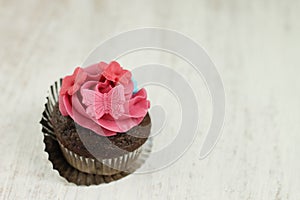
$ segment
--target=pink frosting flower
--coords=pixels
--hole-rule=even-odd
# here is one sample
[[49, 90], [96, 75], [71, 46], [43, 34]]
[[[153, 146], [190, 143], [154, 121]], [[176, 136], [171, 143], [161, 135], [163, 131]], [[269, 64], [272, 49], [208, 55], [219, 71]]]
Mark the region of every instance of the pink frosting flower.
[[64, 78], [59, 98], [59, 108], [62, 115], [69, 116], [78, 124], [95, 132], [100, 135], [107, 136], [115, 135], [119, 132], [125, 132], [137, 125], [143, 120], [150, 106], [145, 89], [141, 89], [137, 93], [133, 94], [133, 83], [131, 79], [131, 72], [123, 69], [117, 62], [114, 61], [109, 64], [102, 62], [95, 64], [83, 69], [77, 67], [72, 76], [67, 76]]
[[131, 80], [131, 73], [127, 70], [122, 69], [118, 62], [112, 61], [107, 68], [103, 71], [103, 75], [106, 79], [114, 82], [127, 83]]

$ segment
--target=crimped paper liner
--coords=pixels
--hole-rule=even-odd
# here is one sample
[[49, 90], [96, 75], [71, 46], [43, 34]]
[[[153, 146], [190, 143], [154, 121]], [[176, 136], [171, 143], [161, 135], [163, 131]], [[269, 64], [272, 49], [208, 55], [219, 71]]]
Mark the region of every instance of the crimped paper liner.
[[[66, 157], [69, 156], [64, 156], [63, 151], [59, 144], [54, 133], [53, 126], [50, 119], [52, 114], [54, 105], [58, 102], [58, 94], [62, 83], [62, 79], [61, 79], [50, 86], [49, 95], [47, 98], [47, 100], [40, 124], [42, 125], [42, 130], [44, 137], [43, 141], [45, 145], [44, 151], [49, 154], [48, 159], [53, 165], [53, 169], [58, 171], [58, 173], [68, 181], [73, 183], [77, 185], [96, 185], [104, 183], [107, 183], [118, 180], [128, 175], [136, 170], [141, 167], [146, 160], [149, 156], [151, 151], [152, 145], [152, 140], [150, 137], [139, 149], [135, 150], [138, 152], [135, 159], [126, 159], [131, 161], [130, 165], [124, 165], [128, 167], [128, 170], [124, 171], [118, 171], [117, 173], [109, 175], [89, 173], [84, 172], [77, 169], [70, 164]], [[107, 172], [104, 168], [102, 171]]]
[[59, 144], [63, 154], [66, 159], [70, 165], [71, 165], [75, 168], [83, 172], [102, 175], [111, 175], [119, 173], [122, 171], [125, 171], [130, 172], [134, 171], [132, 164], [138, 157], [140, 154], [142, 150], [142, 146], [134, 151], [123, 155], [123, 156], [118, 157], [109, 159], [104, 159], [100, 161], [96, 159], [89, 158], [87, 157], [81, 156], [71, 151], [65, 147], [58, 141]]

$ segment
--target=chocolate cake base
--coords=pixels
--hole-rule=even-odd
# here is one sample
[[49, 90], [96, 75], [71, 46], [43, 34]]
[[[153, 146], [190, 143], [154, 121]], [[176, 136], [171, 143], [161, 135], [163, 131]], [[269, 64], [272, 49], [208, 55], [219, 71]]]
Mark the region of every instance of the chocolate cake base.
[[[55, 106], [54, 106], [51, 118], [55, 135], [62, 145], [71, 151], [82, 156], [90, 158], [101, 158], [101, 159], [118, 157], [127, 152], [132, 152], [138, 148], [146, 142], [150, 133], [151, 126], [151, 122], [149, 114], [146, 115], [143, 120], [138, 126], [134, 127], [125, 133], [117, 133], [117, 135], [107, 137], [98, 135], [98, 134], [77, 124], [69, 117], [61, 116], [57, 102]], [[85, 147], [88, 146], [88, 149]]]

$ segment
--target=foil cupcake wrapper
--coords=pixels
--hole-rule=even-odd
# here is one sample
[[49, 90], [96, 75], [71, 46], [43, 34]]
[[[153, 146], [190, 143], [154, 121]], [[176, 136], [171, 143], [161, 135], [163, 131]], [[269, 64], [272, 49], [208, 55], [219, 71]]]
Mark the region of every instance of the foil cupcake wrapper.
[[104, 159], [99, 161], [96, 159], [84, 157], [77, 154], [71, 151], [65, 147], [58, 141], [59, 144], [62, 152], [69, 164], [80, 171], [93, 174], [106, 175], [113, 175], [119, 173], [123, 171], [127, 172], [131, 172], [135, 170], [133, 165], [132, 165], [134, 161], [138, 158], [142, 150], [142, 146], [134, 151], [123, 155], [123, 156], [118, 157], [109, 159]]
[[48, 160], [52, 163], [53, 169], [58, 171], [59, 175], [65, 178], [69, 182], [79, 185], [87, 185], [85, 186], [107, 183], [118, 180], [132, 173], [142, 166], [151, 153], [152, 143], [152, 139], [150, 138], [139, 148], [134, 151], [117, 158], [98, 161], [94, 159], [82, 157], [70, 151], [58, 142], [55, 135], [51, 121], [51, 117], [54, 105], [58, 102], [58, 95], [63, 80], [61, 79], [50, 86], [49, 94], [40, 123], [42, 126], [42, 131], [44, 136], [45, 152], [48, 153]]

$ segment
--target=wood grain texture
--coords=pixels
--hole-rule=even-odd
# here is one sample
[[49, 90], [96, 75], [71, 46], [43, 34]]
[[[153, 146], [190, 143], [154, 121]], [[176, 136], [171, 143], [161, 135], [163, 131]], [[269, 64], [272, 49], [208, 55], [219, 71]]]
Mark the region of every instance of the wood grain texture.
[[[300, 163], [299, 159], [300, 149], [300, 113], [299, 76], [300, 28], [299, 19], [300, 2], [295, 0], [265, 0], [243, 1], [231, 0], [193, 1], [125, 1], [121, 2], [101, 0], [97, 1], [39, 1], [35, 0], [21, 1], [14, 0], [10, 1], [0, 0], [0, 70], [1, 111], [0, 118], [0, 199], [87, 199], [159, 199], [300, 199]], [[129, 176], [119, 181], [106, 185], [87, 187], [79, 187], [69, 184], [52, 169], [43, 150], [42, 136], [39, 123], [48, 87], [61, 76], [70, 73], [75, 66], [80, 64], [98, 43], [120, 32], [144, 26], [153, 26], [174, 29], [187, 35], [203, 46], [214, 61], [222, 77], [225, 86], [227, 102], [226, 107], [226, 121], [222, 136], [212, 154], [204, 160], [199, 160], [200, 146], [209, 125], [210, 105], [204, 89], [203, 81], [194, 80], [193, 74], [187, 70], [184, 75], [199, 89], [200, 108], [203, 119], [198, 136], [189, 150], [173, 165], [155, 173]], [[144, 58], [148, 61], [164, 62], [179, 68], [181, 63], [178, 59], [158, 53], [150, 53]], [[139, 53], [122, 60], [128, 64], [140, 64], [145, 61]], [[162, 138], [162, 143], [169, 138]]]

